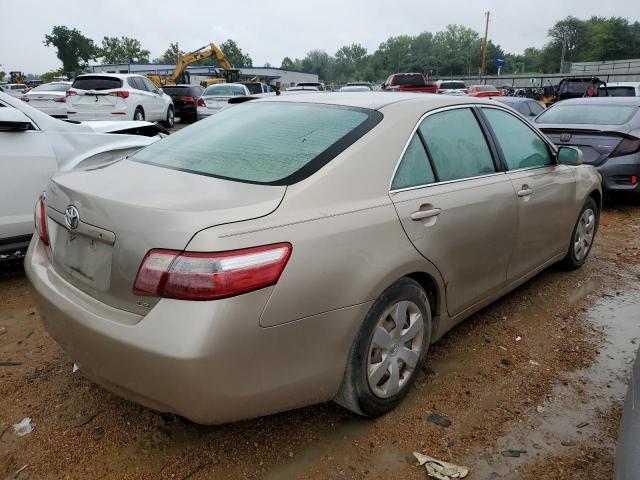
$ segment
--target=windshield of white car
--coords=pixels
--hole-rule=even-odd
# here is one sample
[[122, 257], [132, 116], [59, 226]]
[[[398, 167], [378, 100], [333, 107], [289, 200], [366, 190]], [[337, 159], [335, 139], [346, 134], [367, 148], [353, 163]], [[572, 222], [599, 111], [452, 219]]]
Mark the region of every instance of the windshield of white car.
[[382, 114], [372, 110], [360, 108], [299, 103], [247, 102], [220, 112], [147, 147], [130, 158], [135, 161], [188, 172], [250, 183], [278, 185], [290, 185], [312, 174], [367, 132], [381, 120]]
[[586, 104], [576, 105], [566, 105], [558, 104], [542, 113], [536, 120], [536, 123], [549, 124], [584, 124], [607, 125], [621, 125], [629, 121], [634, 114], [638, 111], [638, 107], [626, 105]]
[[244, 87], [240, 85], [224, 84], [218, 84], [207, 87], [202, 96], [236, 96], [247, 95]]
[[69, 89], [72, 86], [69, 84], [59, 84], [49, 83], [47, 84], [43, 84], [34, 88], [29, 92], [63, 92]]
[[72, 88], [82, 90], [107, 90], [121, 88], [122, 86], [122, 80], [116, 77], [96, 76], [82, 76], [76, 78], [72, 85]]

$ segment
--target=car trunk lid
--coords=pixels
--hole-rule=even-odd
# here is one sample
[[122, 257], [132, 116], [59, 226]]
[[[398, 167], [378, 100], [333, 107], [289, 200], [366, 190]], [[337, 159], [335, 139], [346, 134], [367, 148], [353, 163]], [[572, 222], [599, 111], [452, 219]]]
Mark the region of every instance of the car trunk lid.
[[606, 160], [624, 138], [624, 133], [620, 132], [583, 129], [573, 127], [563, 128], [544, 128], [540, 128], [550, 140], [557, 146], [574, 146], [579, 148], [583, 153], [584, 159], [584, 163], [598, 166]]
[[[136, 296], [131, 291], [139, 267], [146, 253], [154, 248], [182, 251], [196, 232], [215, 225], [252, 219], [270, 214], [278, 207], [286, 189], [284, 186], [270, 186], [236, 182], [124, 160], [104, 168], [73, 172], [52, 178], [47, 194], [47, 199], [52, 257], [56, 271], [68, 281], [97, 300], [116, 308], [144, 315], [157, 302], [157, 298]], [[78, 218], [76, 228], [69, 228], [73, 225], [75, 214]], [[64, 214], [70, 206], [74, 207], [69, 215]]]

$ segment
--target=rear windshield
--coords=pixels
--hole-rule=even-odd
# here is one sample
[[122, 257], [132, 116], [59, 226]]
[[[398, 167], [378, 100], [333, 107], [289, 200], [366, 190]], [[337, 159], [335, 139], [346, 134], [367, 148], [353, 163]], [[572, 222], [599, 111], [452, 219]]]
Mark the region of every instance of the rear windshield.
[[[619, 97], [632, 97], [636, 96], [635, 88], [631, 86], [618, 86], [616, 87], [611, 87], [601, 88], [600, 96], [606, 95], [610, 96]], [[606, 90], [606, 93], [602, 92]]]
[[246, 95], [244, 87], [240, 85], [224, 84], [218, 84], [207, 87], [202, 96], [231, 96]]
[[395, 74], [392, 79], [392, 85], [399, 86], [425, 86], [426, 84], [424, 76], [420, 74]]
[[638, 111], [638, 107], [623, 105], [610, 105], [598, 104], [566, 105], [558, 104], [553, 107], [548, 109], [537, 118], [535, 122], [545, 124], [585, 124], [608, 125], [620, 125], [625, 123], [631, 119], [634, 114]]
[[247, 102], [221, 112], [167, 137], [138, 152], [131, 158], [136, 161], [189, 172], [251, 183], [278, 185], [292, 184], [312, 174], [367, 132], [381, 120], [382, 114], [372, 110], [346, 107], [286, 102]]
[[439, 88], [442, 89], [465, 89], [466, 85], [462, 82], [442, 82]]
[[46, 92], [44, 91], [53, 92], [62, 92], [67, 90], [72, 86], [69, 84], [42, 84], [32, 89], [31, 92]]
[[245, 86], [249, 91], [252, 94], [258, 94], [262, 93], [262, 87], [260, 83], [247, 83], [249, 84], [245, 84]]
[[180, 96], [188, 94], [189, 92], [190, 87], [186, 86], [172, 86], [168, 87], [163, 87], [163, 91], [167, 94], [171, 96], [172, 95], [180, 95]]
[[105, 90], [121, 88], [122, 86], [122, 80], [116, 77], [92, 76], [85, 76], [76, 78], [72, 85], [72, 88], [82, 90]]

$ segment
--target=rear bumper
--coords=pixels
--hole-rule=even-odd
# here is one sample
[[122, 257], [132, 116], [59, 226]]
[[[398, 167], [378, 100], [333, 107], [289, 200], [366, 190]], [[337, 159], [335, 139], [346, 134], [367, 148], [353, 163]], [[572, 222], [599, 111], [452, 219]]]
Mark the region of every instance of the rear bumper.
[[[133, 120], [133, 112], [129, 112], [126, 110], [97, 110], [93, 111], [81, 110], [74, 110], [73, 107], [69, 106], [66, 113], [70, 120], [83, 121], [96, 121], [107, 120], [111, 121], [126, 120]], [[120, 113], [112, 113], [114, 112], [122, 112]]]
[[608, 191], [631, 192], [640, 192], [640, 181], [635, 184], [631, 184], [628, 180], [631, 176], [635, 176], [640, 180], [640, 152], [635, 154], [609, 158], [601, 165], [596, 167], [602, 176], [603, 180], [603, 189]]
[[209, 117], [210, 116], [218, 113], [223, 109], [221, 108], [217, 109], [213, 109], [205, 107], [197, 107], [197, 118], [198, 120]]
[[54, 117], [67, 117], [67, 110], [66, 105], [62, 104], [62, 106], [51, 106], [53, 107], [46, 106], [38, 107], [34, 107], [42, 112]]
[[200, 423], [215, 424], [259, 416], [330, 400], [337, 394], [355, 332], [371, 303], [341, 309], [269, 328], [259, 327], [260, 315], [271, 293], [269, 288], [232, 298], [208, 302], [191, 302], [163, 299], [143, 317], [102, 304], [71, 285], [56, 273], [49, 260], [47, 247], [35, 236], [30, 245], [25, 264], [27, 275], [34, 287], [36, 300], [44, 326], [88, 378], [119, 395], [157, 410], [173, 412]]
[[175, 104], [174, 103], [175, 112], [175, 116], [180, 117], [195, 117], [197, 113], [197, 108], [194, 106], [175, 106]]

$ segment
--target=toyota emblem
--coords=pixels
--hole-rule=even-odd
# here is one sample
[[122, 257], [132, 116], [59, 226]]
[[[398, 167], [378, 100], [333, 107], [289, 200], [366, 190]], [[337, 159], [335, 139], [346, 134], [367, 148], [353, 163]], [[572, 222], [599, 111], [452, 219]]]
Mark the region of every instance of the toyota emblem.
[[71, 205], [66, 208], [65, 214], [65, 219], [67, 226], [71, 229], [77, 229], [79, 222], [79, 212], [75, 206]]

